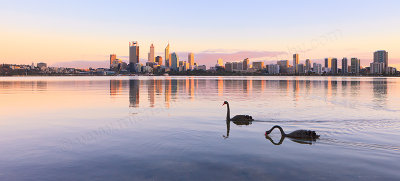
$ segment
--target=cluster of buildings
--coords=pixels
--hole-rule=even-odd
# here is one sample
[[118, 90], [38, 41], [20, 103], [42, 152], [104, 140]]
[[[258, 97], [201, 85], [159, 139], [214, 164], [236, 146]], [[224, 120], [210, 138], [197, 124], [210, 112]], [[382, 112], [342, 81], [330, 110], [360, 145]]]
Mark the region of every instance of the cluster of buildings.
[[274, 64], [270, 64], [264, 65], [264, 61], [256, 61], [250, 62], [249, 58], [239, 61], [225, 63], [221, 58], [217, 60], [217, 64], [209, 69], [204, 65], [198, 65], [195, 61], [193, 53], [188, 53], [187, 57], [187, 61], [181, 60], [176, 52], [170, 53], [170, 44], [168, 43], [164, 52], [164, 57], [160, 56], [155, 56], [155, 48], [152, 43], [148, 54], [148, 58], [145, 64], [140, 63], [139, 58], [139, 46], [137, 41], [129, 42], [129, 62], [127, 63], [117, 58], [117, 54], [110, 54], [109, 63], [109, 68], [87, 69], [81, 69], [58, 67], [48, 67], [46, 63], [41, 62], [36, 65], [26, 65], [4, 64], [0, 65], [0, 75], [24, 75], [49, 74], [60, 75], [58, 74], [89, 75], [116, 75], [123, 74], [128, 75], [133, 73], [138, 74], [161, 74], [169, 72], [182, 72], [196, 70], [203, 70], [214, 74], [217, 72], [224, 72], [224, 75], [231, 75], [237, 73], [251, 73], [275, 75], [399, 75], [395, 67], [389, 67], [388, 56], [388, 52], [384, 50], [379, 50], [373, 53], [373, 60], [368, 67], [363, 68], [360, 64], [360, 59], [354, 58], [349, 59], [345, 57], [340, 60], [336, 58], [325, 58], [322, 64], [316, 62], [312, 63], [310, 59], [306, 59], [303, 64], [299, 62], [299, 54], [293, 54], [293, 61], [291, 66], [289, 60], [279, 60]]
[[165, 49], [164, 59], [162, 56], [155, 56], [154, 48], [154, 44], [151, 44], [147, 62], [144, 64], [140, 63], [139, 59], [140, 51], [138, 42], [134, 41], [129, 43], [129, 65], [117, 58], [115, 54], [110, 54], [110, 70], [117, 72], [123, 71], [127, 71], [131, 73], [157, 73], [173, 71], [203, 70], [207, 70], [205, 65], [199, 65], [195, 62], [193, 53], [188, 53], [187, 61], [182, 61], [176, 52], [170, 53], [170, 47], [169, 42]]
[[276, 64], [272, 64], [264, 65], [264, 61], [254, 61], [251, 65], [248, 57], [242, 61], [234, 62], [226, 62], [224, 66], [222, 59], [218, 59], [216, 66], [218, 68], [224, 68], [228, 72], [253, 72], [262, 71], [268, 74], [275, 75], [346, 75], [364, 75], [368, 74], [377, 75], [392, 75], [397, 74], [396, 68], [388, 66], [388, 52], [384, 50], [381, 50], [374, 52], [373, 61], [369, 67], [362, 68], [360, 64], [360, 59], [354, 58], [349, 59], [345, 57], [341, 59], [341, 66], [339, 66], [337, 58], [325, 58], [323, 65], [319, 63], [312, 63], [310, 59], [306, 59], [304, 63], [299, 63], [299, 54], [293, 54], [293, 64], [291, 65], [289, 64], [289, 60], [279, 60]]

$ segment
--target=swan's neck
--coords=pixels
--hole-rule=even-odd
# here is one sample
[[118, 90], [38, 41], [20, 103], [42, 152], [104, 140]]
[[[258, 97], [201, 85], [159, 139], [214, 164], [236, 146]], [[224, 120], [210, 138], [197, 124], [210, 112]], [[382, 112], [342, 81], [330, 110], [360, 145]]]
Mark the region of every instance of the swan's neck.
[[226, 120], [229, 121], [230, 119], [230, 110], [229, 103], [227, 103], [227, 115]]
[[269, 131], [270, 132], [272, 132], [273, 129], [278, 128], [280, 131], [282, 136], [286, 136], [285, 132], [283, 130], [280, 126], [276, 125], [272, 127]]

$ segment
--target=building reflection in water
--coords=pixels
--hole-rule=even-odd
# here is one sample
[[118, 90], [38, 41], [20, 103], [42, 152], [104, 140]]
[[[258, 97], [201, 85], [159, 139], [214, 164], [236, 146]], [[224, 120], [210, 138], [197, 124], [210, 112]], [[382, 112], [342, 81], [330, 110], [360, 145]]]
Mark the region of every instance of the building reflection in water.
[[[140, 89], [147, 90], [149, 107], [155, 107], [158, 101], [164, 100], [166, 108], [169, 108], [174, 100], [181, 99], [187, 99], [194, 101], [198, 95], [203, 99], [209, 98], [208, 94], [214, 94], [219, 97], [227, 96], [232, 100], [247, 100], [256, 99], [274, 94], [273, 100], [279, 98], [280, 96], [290, 98], [295, 105], [302, 101], [301, 96], [305, 96], [306, 100], [313, 97], [330, 99], [328, 101], [344, 101], [341, 99], [352, 99], [353, 96], [361, 97], [360, 96], [372, 95], [369, 92], [361, 91], [362, 86], [364, 87], [370, 85], [373, 92], [372, 96], [374, 103], [378, 106], [382, 107], [387, 100], [388, 86], [387, 79], [375, 78], [371, 81], [359, 81], [359, 79], [349, 78], [343, 78], [339, 79], [330, 77], [312, 80], [295, 77], [286, 80], [278, 79], [267, 80], [257, 79], [253, 80], [239, 79], [230, 79], [219, 77], [216, 79], [206, 79], [191, 77], [175, 79], [167, 76], [165, 79], [158, 79], [140, 80], [136, 79], [128, 80], [110, 80], [110, 96], [115, 96], [120, 94], [129, 82], [129, 97], [130, 107], [139, 107]], [[40, 87], [45, 87], [46, 84], [41, 84]], [[4, 82], [3, 87], [8, 86]], [[37, 82], [35, 86], [40, 86]]]
[[113, 97], [117, 95], [121, 94], [122, 88], [122, 80], [110, 80], [110, 96]]
[[171, 78], [166, 78], [168, 79], [164, 80], [165, 91], [164, 95], [165, 93], [165, 104], [168, 109], [170, 107], [171, 91]]
[[388, 89], [387, 82], [387, 78], [373, 78], [372, 82], [373, 90], [373, 100], [375, 104], [378, 108], [381, 108], [385, 106], [386, 105]]
[[139, 95], [140, 97], [139, 91], [141, 80], [132, 79], [130, 80], [129, 81], [129, 97], [130, 107], [139, 107]]

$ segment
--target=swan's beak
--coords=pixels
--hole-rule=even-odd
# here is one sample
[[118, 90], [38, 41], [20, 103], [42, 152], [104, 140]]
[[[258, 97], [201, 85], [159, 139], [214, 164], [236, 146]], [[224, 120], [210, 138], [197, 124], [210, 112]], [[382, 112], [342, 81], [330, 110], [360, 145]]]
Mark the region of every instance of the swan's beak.
[[224, 106], [226, 104], [224, 103], [221, 105]]

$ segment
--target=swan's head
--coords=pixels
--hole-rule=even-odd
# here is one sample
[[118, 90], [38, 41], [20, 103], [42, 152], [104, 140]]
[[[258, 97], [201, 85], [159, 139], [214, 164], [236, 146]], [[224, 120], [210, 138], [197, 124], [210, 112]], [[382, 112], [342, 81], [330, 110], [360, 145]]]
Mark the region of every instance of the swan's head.
[[269, 130], [265, 132], [265, 136], [267, 136], [272, 132]]
[[222, 106], [225, 106], [223, 105], [228, 104], [227, 100], [226, 102], [225, 100]]

